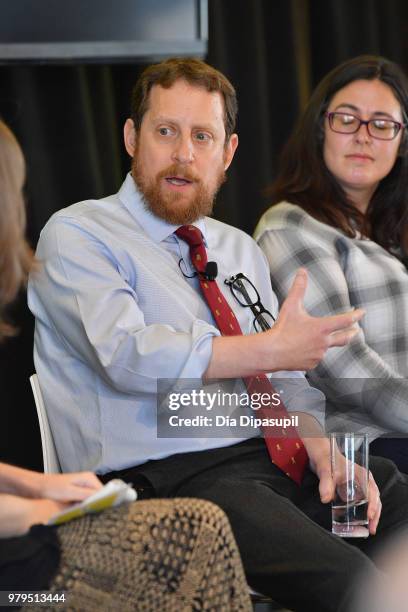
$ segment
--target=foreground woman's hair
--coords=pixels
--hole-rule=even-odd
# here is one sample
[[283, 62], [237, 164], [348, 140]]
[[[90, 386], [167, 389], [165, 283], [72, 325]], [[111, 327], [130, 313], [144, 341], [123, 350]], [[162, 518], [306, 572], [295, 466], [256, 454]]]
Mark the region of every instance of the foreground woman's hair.
[[32, 261], [32, 252], [24, 237], [26, 220], [23, 195], [22, 191], [25, 178], [25, 166], [23, 154], [14, 136], [8, 127], [0, 119], [0, 341], [6, 336], [12, 335], [14, 331], [13, 327], [4, 320], [4, 307], [13, 301], [21, 286], [26, 280]]

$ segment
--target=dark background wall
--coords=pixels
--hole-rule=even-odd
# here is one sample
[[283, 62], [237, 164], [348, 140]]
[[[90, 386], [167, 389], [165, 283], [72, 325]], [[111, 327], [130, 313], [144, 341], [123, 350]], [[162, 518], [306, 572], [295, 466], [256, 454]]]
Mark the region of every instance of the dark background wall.
[[[275, 175], [278, 154], [311, 90], [325, 73], [341, 61], [362, 53], [380, 54], [398, 62], [408, 72], [408, 3], [403, 0], [233, 0], [209, 0], [209, 49], [207, 61], [226, 73], [237, 88], [240, 106], [238, 128], [240, 145], [226, 184], [220, 192], [215, 213], [218, 218], [251, 233], [267, 202], [262, 192]], [[0, 65], [0, 114], [18, 135], [27, 159], [27, 195], [30, 242], [35, 246], [41, 229], [53, 212], [78, 200], [104, 196], [117, 190], [129, 166], [122, 144], [122, 125], [127, 116], [131, 88], [143, 66], [136, 64], [92, 65]], [[0, 400], [2, 413], [0, 423], [0, 459], [29, 467], [42, 469], [39, 432], [27, 377], [35, 370], [32, 361], [33, 322], [22, 295], [9, 314], [20, 326], [20, 335], [0, 348]]]

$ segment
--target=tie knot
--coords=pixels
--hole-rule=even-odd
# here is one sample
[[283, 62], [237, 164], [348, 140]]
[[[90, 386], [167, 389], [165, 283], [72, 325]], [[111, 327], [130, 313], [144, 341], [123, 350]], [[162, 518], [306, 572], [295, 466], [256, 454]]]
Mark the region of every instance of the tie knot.
[[180, 227], [175, 231], [176, 235], [187, 243], [191, 247], [197, 247], [203, 245], [203, 236], [199, 228], [198, 228], [193, 225], [185, 225]]
[[207, 263], [207, 255], [203, 239], [203, 236], [199, 228], [192, 225], [183, 225], [175, 231], [176, 235], [187, 243], [190, 248], [190, 255], [193, 265], [198, 272], [203, 273]]

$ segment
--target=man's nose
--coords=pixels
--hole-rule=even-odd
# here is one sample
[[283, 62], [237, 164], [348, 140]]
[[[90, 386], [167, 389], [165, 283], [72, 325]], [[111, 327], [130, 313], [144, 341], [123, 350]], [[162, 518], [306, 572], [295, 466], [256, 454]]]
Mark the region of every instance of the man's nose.
[[194, 158], [193, 144], [190, 136], [181, 136], [177, 140], [173, 151], [172, 158], [179, 163], [184, 163], [184, 164], [192, 162]]

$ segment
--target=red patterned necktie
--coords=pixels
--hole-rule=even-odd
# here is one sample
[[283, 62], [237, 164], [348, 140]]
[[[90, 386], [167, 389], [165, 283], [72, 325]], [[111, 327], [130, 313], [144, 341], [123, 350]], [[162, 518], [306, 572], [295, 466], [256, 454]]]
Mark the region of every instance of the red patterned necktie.
[[[223, 335], [243, 335], [238, 321], [219, 288], [216, 280], [208, 280], [205, 275], [205, 271], [207, 263], [207, 254], [201, 231], [193, 225], [179, 227], [175, 234], [189, 245], [191, 261], [199, 274], [198, 278], [205, 299], [222, 334]], [[308, 459], [306, 450], [294, 427], [281, 428], [281, 436], [277, 436], [276, 427], [268, 426], [262, 428], [267, 446], [272, 462], [300, 485]], [[266, 375], [260, 374], [244, 378], [249, 395], [264, 393], [276, 398], [278, 395]], [[273, 416], [279, 418], [289, 418], [288, 413], [281, 400], [279, 406], [273, 406]], [[271, 418], [271, 407], [257, 409], [257, 417], [264, 418]]]

